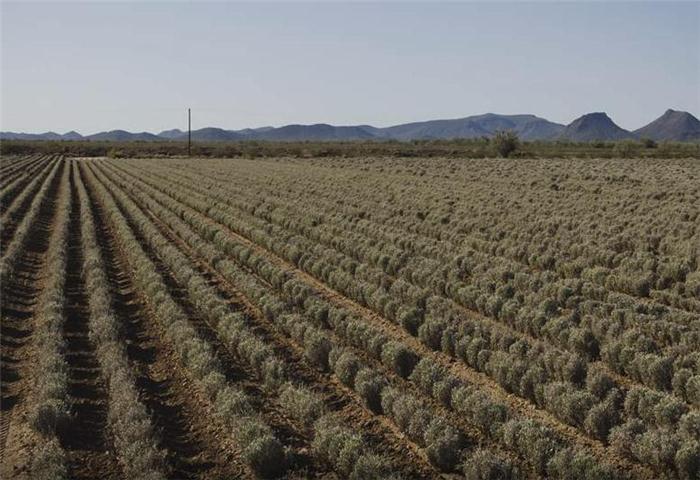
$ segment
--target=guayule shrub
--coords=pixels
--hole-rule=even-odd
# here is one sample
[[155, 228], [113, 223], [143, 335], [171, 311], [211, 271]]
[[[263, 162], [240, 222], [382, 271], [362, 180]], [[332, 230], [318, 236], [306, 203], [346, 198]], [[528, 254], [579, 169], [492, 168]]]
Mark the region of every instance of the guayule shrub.
[[673, 428], [678, 423], [682, 416], [686, 414], [689, 410], [688, 406], [683, 402], [670, 396], [666, 396], [657, 403], [654, 409], [654, 413], [655, 423], [660, 426], [664, 426]]
[[581, 426], [589, 410], [597, 403], [597, 399], [592, 395], [584, 391], [575, 390], [572, 385], [561, 382], [554, 382], [545, 386], [544, 392], [546, 405], [548, 410], [555, 412], [558, 417], [572, 425]]
[[696, 406], [700, 407], [700, 375], [695, 375], [687, 379], [685, 386], [685, 390], [688, 401]]
[[418, 336], [421, 342], [433, 350], [439, 350], [441, 349], [443, 333], [447, 327], [446, 321], [429, 318], [418, 328]]
[[462, 468], [462, 472], [464, 473], [466, 480], [509, 480], [517, 477], [513, 472], [511, 463], [490, 450], [479, 448], [470, 453], [465, 459]]
[[434, 417], [424, 434], [424, 440], [428, 457], [432, 463], [444, 471], [453, 471], [461, 459], [461, 454], [465, 444], [465, 438], [444, 419], [439, 417]]
[[529, 419], [523, 420], [519, 420], [513, 419], [504, 424], [502, 432], [504, 444], [508, 447], [515, 450], [525, 457], [534, 470], [540, 474], [545, 474], [547, 463], [557, 449], [558, 445], [548, 430]]
[[688, 381], [693, 375], [693, 371], [689, 368], [681, 368], [676, 371], [672, 379], [672, 390], [675, 396], [686, 399], [690, 401], [686, 387]]
[[437, 383], [444, 379], [447, 374], [443, 366], [438, 364], [433, 360], [431, 358], [425, 357], [418, 362], [410, 376], [410, 380], [414, 382], [424, 392], [431, 395], [434, 387]]
[[358, 371], [362, 368], [362, 364], [356, 356], [349, 352], [344, 352], [339, 357], [335, 363], [333, 370], [343, 384], [349, 387], [353, 388], [355, 384], [355, 379]]
[[261, 368], [265, 386], [270, 390], [273, 391], [280, 387], [288, 378], [285, 364], [279, 358], [267, 358], [264, 362]]
[[384, 346], [381, 355], [382, 363], [390, 368], [400, 376], [404, 378], [408, 377], [411, 373], [418, 359], [416, 354], [403, 344], [395, 341], [391, 341]]
[[691, 480], [700, 478], [700, 442], [694, 440], [682, 444], [676, 453], [674, 461], [676, 470], [679, 476], [683, 480]]
[[286, 468], [286, 456], [283, 448], [270, 429], [270, 427], [255, 417], [250, 417], [241, 420], [237, 426], [237, 442], [243, 449], [242, 456], [258, 475], [264, 478], [274, 478], [282, 474]]
[[387, 480], [391, 479], [398, 480], [401, 478], [398, 474], [394, 474], [392, 465], [384, 458], [371, 453], [366, 453], [359, 456], [356, 461], [348, 480]]
[[282, 390], [280, 400], [285, 406], [295, 420], [305, 425], [307, 428], [312, 426], [315, 421], [326, 413], [325, 405], [322, 397], [306, 388], [289, 385]]
[[433, 385], [432, 394], [433, 398], [434, 398], [446, 406], [451, 406], [452, 392], [463, 384], [460, 380], [453, 376], [450, 375], [437, 382]]
[[67, 480], [69, 477], [66, 462], [65, 454], [60, 445], [58, 440], [54, 438], [44, 442], [38, 448], [34, 449], [30, 465], [31, 478], [35, 480]]
[[251, 415], [253, 412], [253, 408], [248, 400], [246, 395], [241, 391], [232, 387], [226, 386], [217, 393], [215, 400], [215, 411], [227, 424], [231, 424], [234, 419]]
[[561, 449], [554, 454], [547, 464], [547, 472], [550, 477], [568, 480], [612, 480], [617, 477], [614, 472], [601, 465], [592, 457], [586, 453], [579, 451], [575, 452], [568, 448], [566, 449]]
[[700, 438], [700, 412], [695, 411], [691, 411], [680, 419], [678, 429], [680, 436], [687, 440], [692, 440]]
[[342, 426], [337, 418], [330, 415], [326, 415], [317, 422], [314, 427], [316, 434], [312, 443], [312, 448], [316, 454], [324, 461], [334, 466], [340, 474], [348, 477], [352, 472], [354, 467], [363, 453], [364, 447], [364, 443], [361, 437], [357, 434]]
[[637, 439], [646, 429], [644, 423], [637, 419], [632, 419], [612, 429], [609, 436], [609, 443], [614, 447], [628, 456], [632, 456], [632, 450]]
[[658, 469], [669, 469], [673, 467], [676, 452], [678, 448], [678, 442], [676, 437], [671, 430], [665, 430], [653, 429], [642, 433], [637, 437], [634, 443], [631, 447], [631, 452], [636, 459], [644, 463], [648, 463]]
[[451, 405], [458, 412], [465, 415], [472, 422], [483, 432], [492, 437], [496, 437], [501, 427], [509, 418], [509, 413], [507, 407], [501, 403], [496, 403], [484, 392], [476, 389], [470, 386], [463, 386], [455, 389], [452, 393]]
[[359, 371], [355, 378], [355, 389], [362, 398], [366, 404], [374, 413], [382, 413], [381, 396], [382, 391], [386, 386], [386, 382], [382, 376], [374, 372], [370, 368], [366, 368]]
[[318, 368], [323, 371], [328, 370], [328, 354], [330, 353], [332, 346], [330, 339], [325, 335], [317, 331], [307, 330], [304, 339], [305, 352], [310, 361]]
[[606, 440], [610, 431], [619, 421], [619, 413], [613, 404], [604, 401], [592, 407], [586, 416], [583, 426], [586, 432], [590, 435], [602, 441]]
[[588, 369], [588, 373], [586, 379], [586, 389], [595, 395], [602, 400], [615, 385], [613, 380], [603, 369], [596, 365], [595, 365]]

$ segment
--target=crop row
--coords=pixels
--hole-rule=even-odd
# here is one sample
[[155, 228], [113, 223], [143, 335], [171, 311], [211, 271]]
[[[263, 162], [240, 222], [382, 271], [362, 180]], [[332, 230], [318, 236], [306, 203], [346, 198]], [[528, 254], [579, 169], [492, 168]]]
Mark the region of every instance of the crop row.
[[69, 177], [69, 168], [63, 168], [56, 202], [57, 206], [45, 262], [46, 275], [44, 287], [37, 300], [33, 341], [38, 353], [36, 360], [36, 376], [32, 385], [33, 399], [29, 416], [29, 422], [34, 431], [41, 436], [42, 441], [32, 453], [31, 473], [37, 478], [67, 478], [65, 454], [61, 448], [58, 436], [58, 429], [65, 427], [70, 418], [70, 405], [68, 399], [68, 368], [64, 353], [66, 349], [62, 331], [65, 321], [64, 304], [69, 223], [69, 217], [72, 206], [68, 183]]
[[50, 160], [43, 157], [41, 157], [29, 163], [12, 177], [4, 177], [0, 191], [0, 213], [4, 213], [9, 205], [22, 190], [46, 164]]
[[[46, 167], [50, 172], [45, 176], [38, 176], [33, 183], [25, 188], [25, 192], [28, 191], [34, 192], [27, 210], [12, 233], [12, 236], [7, 245], [4, 245], [2, 257], [0, 260], [0, 283], [5, 284], [12, 276], [23, 251], [26, 246], [27, 242], [31, 240], [30, 231], [42, 208], [48, 202], [53, 201], [49, 192], [52, 187], [54, 188], [58, 185], [56, 181], [58, 173], [63, 165], [63, 161], [56, 161]], [[3, 229], [7, 229], [7, 224], [5, 224], [3, 218]]]
[[2, 167], [0, 167], [0, 188], [4, 191], [7, 186], [11, 183], [22, 177], [26, 177], [28, 170], [46, 158], [44, 155], [34, 155], [30, 156], [17, 158], [13, 161], [9, 162], [4, 158]]
[[79, 201], [81, 218], [81, 237], [83, 252], [82, 272], [89, 295], [89, 338], [96, 345], [97, 357], [108, 391], [109, 398], [108, 421], [114, 444], [124, 475], [129, 478], [142, 478], [152, 480], [164, 478], [162, 462], [163, 454], [158, 448], [155, 431], [144, 403], [140, 400], [135, 378], [126, 355], [122, 327], [117, 321], [113, 308], [111, 288], [106, 273], [106, 265], [96, 237], [96, 229], [89, 197], [77, 167], [75, 167], [73, 180]]

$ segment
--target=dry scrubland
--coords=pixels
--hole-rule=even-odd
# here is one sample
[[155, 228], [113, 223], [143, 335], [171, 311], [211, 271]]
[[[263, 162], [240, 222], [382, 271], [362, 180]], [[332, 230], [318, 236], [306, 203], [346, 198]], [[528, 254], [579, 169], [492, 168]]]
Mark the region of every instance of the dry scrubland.
[[356, 159], [79, 159], [37, 155], [4, 158], [0, 167], [2, 319], [2, 478], [352, 478], [437, 478], [446, 473], [469, 479], [516, 479], [697, 478], [700, 474], [700, 163], [696, 160], [494, 160], [362, 158]]

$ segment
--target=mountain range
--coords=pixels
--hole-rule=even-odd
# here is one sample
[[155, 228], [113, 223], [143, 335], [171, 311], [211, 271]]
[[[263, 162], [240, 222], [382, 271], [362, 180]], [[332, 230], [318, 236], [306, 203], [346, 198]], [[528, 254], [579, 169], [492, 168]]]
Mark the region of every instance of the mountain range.
[[[191, 131], [192, 140], [209, 142], [220, 141], [265, 140], [278, 141], [329, 140], [392, 140], [445, 139], [490, 137], [500, 130], [512, 130], [523, 140], [539, 140], [604, 141], [645, 138], [674, 141], [700, 141], [700, 121], [690, 113], [669, 109], [660, 117], [640, 129], [629, 131], [620, 127], [604, 112], [589, 113], [578, 118], [568, 125], [558, 124], [533, 115], [503, 115], [490, 113], [457, 119], [424, 121], [379, 128], [368, 125], [348, 126], [335, 126], [327, 124], [300, 125], [296, 124], [279, 127], [267, 127], [232, 130], [210, 127]], [[45, 140], [165, 141], [186, 140], [188, 133], [173, 128], [156, 134], [147, 132], [134, 133], [121, 130], [115, 130], [84, 136], [74, 131], [63, 134], [52, 132], [38, 134], [7, 132], [0, 132], [0, 139]]]

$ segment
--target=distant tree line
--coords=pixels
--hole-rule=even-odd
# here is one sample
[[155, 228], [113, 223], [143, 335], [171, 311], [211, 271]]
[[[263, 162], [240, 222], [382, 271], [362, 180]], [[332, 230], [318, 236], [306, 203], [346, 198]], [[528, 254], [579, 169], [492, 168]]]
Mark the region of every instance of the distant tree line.
[[[248, 158], [289, 156], [298, 158], [349, 157], [365, 156], [483, 158], [498, 157], [533, 158], [637, 158], [641, 157], [660, 158], [700, 158], [700, 143], [664, 142], [657, 143], [648, 139], [611, 142], [521, 141], [513, 132], [499, 132], [491, 138], [441, 140], [385, 141], [307, 141], [287, 142], [265, 141], [217, 142], [195, 142], [192, 146], [192, 155], [198, 157], [216, 157], [223, 158], [244, 157]], [[127, 142], [105, 141], [54, 141], [2, 140], [0, 144], [0, 155], [27, 154], [39, 153], [94, 157], [130, 158], [142, 156], [159, 157], [187, 156], [187, 143], [178, 141], [149, 142], [145, 141]]]

